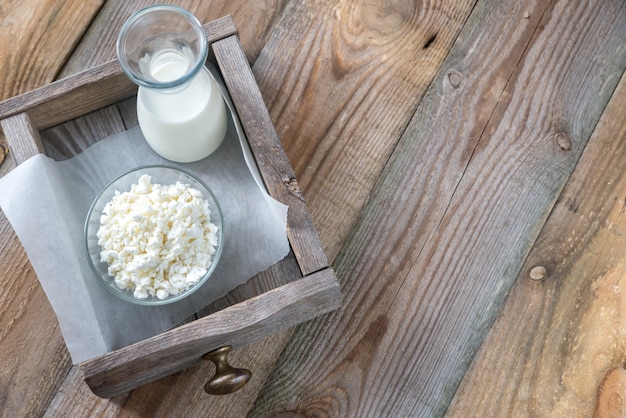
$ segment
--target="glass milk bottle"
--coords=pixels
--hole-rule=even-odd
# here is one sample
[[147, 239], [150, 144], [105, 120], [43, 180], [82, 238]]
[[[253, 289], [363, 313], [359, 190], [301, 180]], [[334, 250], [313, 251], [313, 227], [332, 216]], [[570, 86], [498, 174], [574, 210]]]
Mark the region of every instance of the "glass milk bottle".
[[217, 149], [225, 136], [227, 124], [226, 106], [216, 81], [204, 65], [208, 54], [208, 44], [203, 27], [191, 13], [179, 7], [168, 5], [158, 5], [146, 8], [136, 13], [126, 21], [118, 37], [117, 48], [118, 59], [124, 71], [132, 81], [139, 85], [137, 96], [137, 114], [141, 131], [151, 148], [162, 157], [172, 161], [186, 163], [205, 158]]

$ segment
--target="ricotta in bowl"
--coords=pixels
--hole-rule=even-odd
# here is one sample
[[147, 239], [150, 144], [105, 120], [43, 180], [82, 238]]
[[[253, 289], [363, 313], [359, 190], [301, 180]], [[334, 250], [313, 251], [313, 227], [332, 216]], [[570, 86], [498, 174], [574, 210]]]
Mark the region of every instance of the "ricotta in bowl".
[[203, 283], [213, 270], [221, 252], [222, 230], [221, 212], [213, 194], [198, 178], [177, 168], [162, 166], [151, 166], [137, 169], [123, 175], [106, 186], [93, 203], [86, 221], [85, 234], [89, 259], [92, 266], [109, 290], [126, 300], [143, 304], [160, 304], [173, 302], [189, 294]]

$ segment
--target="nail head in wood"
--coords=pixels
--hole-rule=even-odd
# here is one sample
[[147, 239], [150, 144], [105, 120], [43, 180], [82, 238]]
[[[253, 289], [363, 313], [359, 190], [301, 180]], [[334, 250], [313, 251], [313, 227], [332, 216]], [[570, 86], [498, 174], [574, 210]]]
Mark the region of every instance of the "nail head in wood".
[[540, 281], [544, 279], [547, 275], [547, 271], [545, 267], [541, 266], [534, 266], [530, 271], [530, 272], [529, 276], [531, 280], [536, 281]]

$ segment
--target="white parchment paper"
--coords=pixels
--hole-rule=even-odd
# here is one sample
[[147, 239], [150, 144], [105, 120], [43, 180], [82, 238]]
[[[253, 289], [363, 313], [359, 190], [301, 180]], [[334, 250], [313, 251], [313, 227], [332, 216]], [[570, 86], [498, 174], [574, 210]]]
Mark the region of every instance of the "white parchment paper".
[[[0, 179], [0, 206], [11, 223], [23, 245], [42, 286], [58, 318], [63, 336], [75, 364], [155, 335], [162, 333], [286, 256], [289, 248], [285, 230], [287, 207], [271, 198], [263, 189], [245, 140], [240, 142], [242, 131], [231, 111], [227, 137], [218, 150], [206, 159], [192, 164], [176, 164], [163, 159], [152, 151], [137, 128], [104, 139], [77, 155], [65, 161], [55, 161], [41, 154], [31, 158]], [[224, 250], [216, 269], [205, 285], [189, 297], [169, 305], [158, 307], [139, 306], [119, 299], [105, 289], [89, 267], [83, 235], [84, 222], [89, 208], [97, 194], [109, 181], [128, 170], [145, 164], [163, 164], [182, 167], [195, 173], [214, 191], [224, 215]]]

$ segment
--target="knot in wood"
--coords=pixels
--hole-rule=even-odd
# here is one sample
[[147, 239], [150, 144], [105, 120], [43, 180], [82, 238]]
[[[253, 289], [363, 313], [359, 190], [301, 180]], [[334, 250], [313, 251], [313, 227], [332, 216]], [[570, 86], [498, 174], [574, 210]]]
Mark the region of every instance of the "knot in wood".
[[290, 193], [290, 194], [294, 195], [299, 198], [302, 199], [302, 193], [296, 178], [294, 177], [290, 177], [288, 178], [284, 178], [283, 181], [287, 189]]
[[626, 414], [626, 410], [624, 406], [624, 400], [626, 396], [626, 370], [622, 367], [618, 367], [607, 372], [602, 381], [598, 390], [596, 406], [596, 412], [595, 416], [599, 418], [622, 417]]
[[543, 266], [536, 266], [531, 269], [529, 274], [529, 278], [534, 281], [540, 281], [544, 279], [547, 275], [547, 271], [545, 267]]
[[555, 137], [556, 142], [557, 144], [561, 149], [566, 151], [571, 150], [572, 146], [571, 140], [569, 138], [565, 133], [557, 133]]
[[448, 79], [453, 88], [456, 89], [460, 86], [462, 79], [462, 78], [460, 73], [456, 71], [452, 71], [448, 73]]

